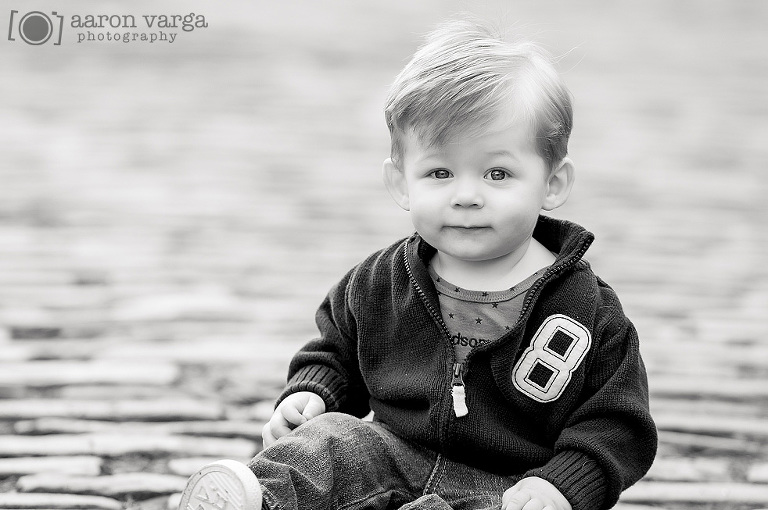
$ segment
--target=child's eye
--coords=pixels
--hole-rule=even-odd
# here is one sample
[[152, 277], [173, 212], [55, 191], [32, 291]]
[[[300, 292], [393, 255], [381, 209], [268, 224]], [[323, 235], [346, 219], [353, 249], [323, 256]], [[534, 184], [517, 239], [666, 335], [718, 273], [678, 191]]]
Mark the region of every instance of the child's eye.
[[446, 169], [436, 169], [431, 172], [432, 176], [437, 179], [446, 179], [450, 177], [450, 171]]
[[492, 180], [502, 180], [506, 179], [509, 175], [505, 170], [499, 169], [493, 169], [488, 172], [487, 176]]

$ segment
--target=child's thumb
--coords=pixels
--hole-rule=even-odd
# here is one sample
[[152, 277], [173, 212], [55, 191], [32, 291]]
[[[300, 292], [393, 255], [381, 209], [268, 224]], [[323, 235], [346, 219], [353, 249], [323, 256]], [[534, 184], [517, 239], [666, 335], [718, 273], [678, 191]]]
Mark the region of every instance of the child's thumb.
[[312, 419], [316, 417], [325, 412], [325, 404], [321, 397], [317, 396], [313, 396], [307, 403], [307, 404], [301, 414], [308, 420]]

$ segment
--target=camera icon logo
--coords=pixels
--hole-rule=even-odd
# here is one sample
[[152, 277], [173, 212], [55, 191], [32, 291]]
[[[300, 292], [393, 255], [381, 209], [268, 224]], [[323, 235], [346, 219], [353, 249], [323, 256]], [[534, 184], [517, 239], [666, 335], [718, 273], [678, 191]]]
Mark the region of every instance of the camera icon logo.
[[[28, 44], [33, 45], [41, 45], [46, 43], [53, 38], [53, 45], [61, 45], [63, 22], [64, 17], [55, 12], [51, 12], [51, 16], [39, 11], [31, 11], [18, 17], [19, 11], [11, 10], [9, 23], [8, 38], [9, 41], [16, 41], [15, 35], [19, 37]], [[18, 19], [17, 23], [14, 22]]]

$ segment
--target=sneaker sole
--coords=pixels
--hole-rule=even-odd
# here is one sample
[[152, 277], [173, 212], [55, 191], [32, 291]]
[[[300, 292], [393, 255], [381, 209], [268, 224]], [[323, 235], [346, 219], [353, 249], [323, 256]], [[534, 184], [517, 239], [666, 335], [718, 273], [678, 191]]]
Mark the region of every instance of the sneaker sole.
[[230, 460], [222, 460], [207, 465], [190, 477], [183, 492], [179, 506], [179, 510], [261, 510], [261, 489], [257, 478], [246, 465]]

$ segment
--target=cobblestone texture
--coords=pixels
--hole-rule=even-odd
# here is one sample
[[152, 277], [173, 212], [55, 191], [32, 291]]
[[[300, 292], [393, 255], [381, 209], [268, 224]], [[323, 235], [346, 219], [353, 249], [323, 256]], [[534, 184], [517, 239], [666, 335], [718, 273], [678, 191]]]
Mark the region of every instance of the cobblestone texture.
[[[627, 492], [620, 509], [768, 509], [768, 201], [768, 30], [768, 3], [758, 0], [578, 2], [490, 1], [338, 1], [131, 3], [39, 0], [34, 8], [64, 14], [205, 14], [210, 28], [180, 33], [175, 43], [77, 43], [76, 30], [65, 25], [61, 46], [0, 42], [0, 458], [0, 508], [173, 508], [179, 479], [214, 457], [246, 459], [259, 448], [258, 429], [282, 383], [290, 353], [314, 334], [313, 313], [329, 286], [362, 257], [410, 231], [407, 217], [392, 203], [380, 183], [379, 168], [389, 149], [381, 108], [387, 86], [428, 28], [454, 11], [466, 10], [503, 20], [555, 52], [576, 99], [576, 125], [571, 147], [579, 178], [570, 202], [556, 213], [588, 226], [598, 237], [587, 258], [617, 290], [641, 335], [661, 441], [658, 461], [645, 480]], [[14, 0], [0, 10], [4, 28], [10, 8], [28, 12], [30, 5]]]

